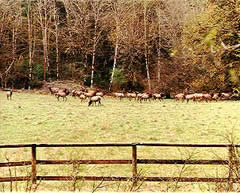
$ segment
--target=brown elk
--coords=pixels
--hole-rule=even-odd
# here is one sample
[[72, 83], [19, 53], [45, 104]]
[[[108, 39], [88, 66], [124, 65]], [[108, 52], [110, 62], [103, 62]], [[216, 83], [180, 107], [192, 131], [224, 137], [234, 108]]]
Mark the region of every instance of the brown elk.
[[114, 96], [120, 99], [120, 100], [124, 97], [124, 93], [119, 93], [115, 92], [114, 94], [113, 92], [113, 96]]
[[64, 101], [64, 99], [67, 100], [67, 97], [69, 94], [70, 93], [68, 89], [61, 89], [63, 90], [59, 90], [55, 95], [57, 98], [59, 102], [59, 98], [62, 97], [63, 99]]
[[84, 95], [88, 98], [90, 98], [96, 95], [96, 91], [95, 90], [91, 90], [89, 91], [84, 93]]
[[214, 93], [212, 97], [212, 100], [218, 101], [220, 97], [220, 93]]
[[85, 99], [86, 101], [86, 96], [84, 94], [80, 94], [79, 98], [81, 101], [82, 103]]
[[103, 98], [104, 97], [104, 93], [102, 92], [96, 92], [96, 96], [99, 96]]
[[221, 100], [227, 100], [231, 99], [232, 95], [232, 93], [228, 92], [230, 93], [221, 93], [221, 97], [220, 95]]
[[12, 97], [12, 92], [13, 94], [12, 90], [9, 90], [9, 92], [8, 90], [6, 94], [7, 96], [8, 101], [10, 99], [11, 101]]
[[150, 93], [143, 93], [140, 98], [139, 101], [142, 102], [142, 100], [146, 101], [150, 101], [150, 100], [152, 96]]
[[81, 93], [82, 94], [84, 93], [82, 91], [72, 90], [71, 95], [72, 93], [72, 97], [76, 98], [74, 97], [80, 97]]
[[196, 99], [195, 98], [195, 94], [189, 94], [185, 96], [185, 100], [186, 98], [188, 104], [189, 100], [191, 100], [195, 101]]
[[210, 94], [206, 93], [207, 94], [202, 94], [202, 96], [201, 101], [205, 101], [208, 102], [212, 100], [212, 96]]
[[137, 95], [136, 93], [127, 93], [126, 96], [131, 102], [132, 99], [136, 99]]
[[95, 105], [96, 106], [97, 101], [99, 106], [101, 103], [101, 96], [94, 96], [92, 97], [91, 97], [89, 102], [88, 105], [89, 107], [94, 101]]
[[53, 87], [48, 87], [49, 90], [51, 94], [55, 94], [59, 92], [58, 91], [61, 89]]
[[154, 100], [158, 99], [160, 102], [162, 99], [162, 95], [160, 94], [155, 93], [152, 95]]
[[180, 93], [176, 95], [175, 96], [175, 100], [178, 101], [182, 100], [182, 102], [183, 102], [185, 98], [185, 94], [184, 93]]

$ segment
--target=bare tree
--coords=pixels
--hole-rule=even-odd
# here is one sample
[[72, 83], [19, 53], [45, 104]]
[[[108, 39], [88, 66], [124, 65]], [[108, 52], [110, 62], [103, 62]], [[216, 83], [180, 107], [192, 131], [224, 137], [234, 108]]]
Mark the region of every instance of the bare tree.
[[148, 86], [148, 90], [151, 92], [152, 89], [151, 86], [150, 71], [149, 66], [149, 58], [148, 53], [149, 55], [148, 51], [149, 53], [148, 46], [148, 12], [147, 14], [148, 8], [148, 0], [143, 0], [143, 8], [144, 6], [143, 12], [144, 28], [144, 48], [145, 64], [147, 76]]
[[[3, 1], [1, 7], [2, 5], [2, 15], [1, 20], [2, 18], [2, 23], [0, 31], [2, 32], [1, 37], [2, 44], [5, 45], [5, 51], [7, 55], [5, 56], [7, 56], [5, 60], [6, 64], [7, 64], [0, 75], [1, 81], [3, 86], [7, 87], [8, 78], [11, 71], [17, 59], [17, 53], [16, 55], [17, 49], [17, 41], [19, 34], [19, 29], [21, 25], [22, 22], [21, 17], [21, 13], [19, 1]], [[10, 53], [12, 54], [7, 54]]]
[[43, 77], [45, 83], [46, 81], [46, 72], [48, 72], [49, 77], [51, 76], [49, 58], [49, 29], [51, 21], [51, 14], [54, 12], [52, 11], [54, 8], [52, 2], [47, 0], [37, 0], [38, 19], [41, 29], [42, 35], [43, 53], [44, 72]]
[[[31, 82], [33, 77], [33, 59], [35, 51], [35, 42], [36, 44], [34, 33], [34, 27], [33, 23], [34, 21], [34, 17], [32, 5], [32, 1], [30, 0], [28, 0], [27, 3], [27, 13], [28, 31], [28, 40], [29, 58], [29, 82]], [[31, 89], [31, 85], [30, 83], [28, 89]]]
[[110, 11], [111, 9], [111, 14], [109, 15], [109, 19], [112, 20], [113, 18], [114, 23], [112, 27], [111, 28], [112, 30], [110, 34], [110, 38], [114, 45], [114, 56], [113, 65], [110, 82], [109, 87], [109, 89], [110, 91], [113, 83], [115, 71], [117, 65], [117, 61], [119, 56], [119, 48], [121, 44], [122, 34], [121, 36], [122, 30], [122, 28], [121, 30], [123, 24], [126, 20], [126, 14], [128, 11], [128, 5], [125, 0], [112, 0], [111, 2]]
[[102, 37], [103, 27], [101, 24], [103, 24], [105, 14], [104, 9], [107, 3], [101, 0], [88, 0], [90, 1], [91, 9], [91, 14], [93, 21], [93, 34], [92, 49], [92, 53], [91, 72], [91, 82], [90, 86], [92, 89], [94, 82], [94, 78], [96, 53], [97, 48], [98, 44]]
[[54, 16], [55, 32], [55, 36], [56, 52], [56, 79], [59, 80], [59, 65], [60, 61], [59, 46], [59, 27], [58, 29], [59, 21], [59, 17], [57, 13], [58, 13], [58, 10], [56, 4], [56, 0], [54, 0]]

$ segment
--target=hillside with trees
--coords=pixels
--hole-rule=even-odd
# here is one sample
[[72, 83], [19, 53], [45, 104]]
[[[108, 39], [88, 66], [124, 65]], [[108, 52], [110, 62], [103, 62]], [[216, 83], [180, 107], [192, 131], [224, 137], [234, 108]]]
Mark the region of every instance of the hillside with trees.
[[89, 87], [96, 87], [111, 90], [161, 91], [167, 93], [188, 88], [195, 91], [206, 90], [224, 91], [240, 87], [240, 0], [234, 0], [217, 1], [211, 0], [180, 0], [151, 0], [17, 0], [0, 0], [0, 87], [6, 87], [32, 89], [42, 87], [44, 83], [59, 80], [72, 80]]

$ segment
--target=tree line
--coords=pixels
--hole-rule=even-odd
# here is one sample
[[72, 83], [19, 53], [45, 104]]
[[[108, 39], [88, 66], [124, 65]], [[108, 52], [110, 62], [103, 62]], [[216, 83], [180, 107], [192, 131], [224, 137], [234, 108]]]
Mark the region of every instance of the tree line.
[[44, 83], [59, 80], [73, 80], [90, 87], [96, 87], [111, 90], [142, 90], [170, 92], [187, 88], [194, 90], [228, 90], [239, 86], [240, 66], [240, 0], [215, 1], [211, 0], [90, 0], [0, 0], [0, 87], [28, 88], [28, 89], [41, 87]]

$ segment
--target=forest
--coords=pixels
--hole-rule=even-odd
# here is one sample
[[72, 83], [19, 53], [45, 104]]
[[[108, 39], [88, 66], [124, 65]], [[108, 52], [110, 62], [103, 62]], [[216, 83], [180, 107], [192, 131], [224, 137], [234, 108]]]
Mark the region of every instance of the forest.
[[0, 0], [0, 87], [4, 88], [29, 89], [41, 88], [47, 82], [71, 80], [85, 86], [114, 91], [135, 91], [164, 92], [181, 91], [186, 88], [195, 92], [200, 91], [229, 91], [240, 88], [240, 0], [227, 0], [223, 1], [207, 0], [67, 0]]

